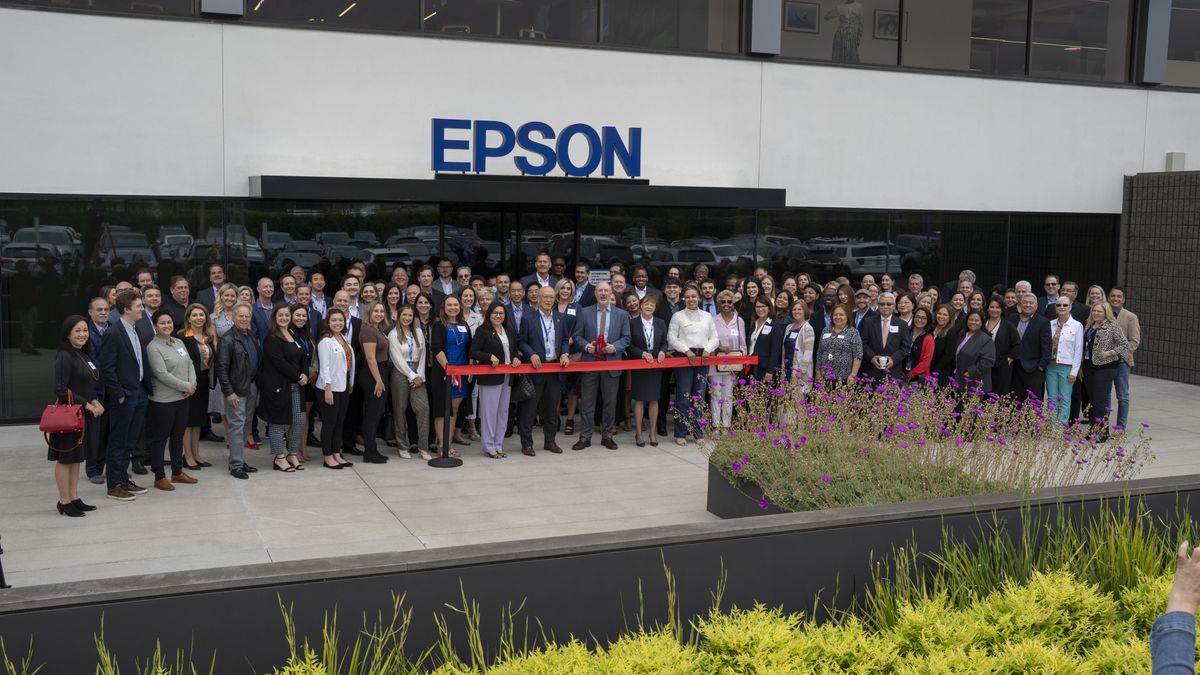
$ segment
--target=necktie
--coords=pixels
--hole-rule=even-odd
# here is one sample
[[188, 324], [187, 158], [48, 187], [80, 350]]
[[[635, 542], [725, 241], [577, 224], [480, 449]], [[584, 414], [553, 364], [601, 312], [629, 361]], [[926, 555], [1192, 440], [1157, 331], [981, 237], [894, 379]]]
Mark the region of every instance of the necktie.
[[886, 318], [881, 320], [881, 331], [882, 337], [881, 342], [882, 346], [886, 348], [888, 340], [890, 321]]

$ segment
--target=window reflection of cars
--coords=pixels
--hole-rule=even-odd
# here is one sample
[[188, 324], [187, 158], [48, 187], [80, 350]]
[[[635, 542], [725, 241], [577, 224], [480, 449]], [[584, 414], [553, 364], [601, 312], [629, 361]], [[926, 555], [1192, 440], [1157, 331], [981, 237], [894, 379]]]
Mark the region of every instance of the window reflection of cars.
[[877, 241], [855, 242], [848, 244], [841, 244], [834, 247], [834, 251], [849, 275], [854, 276], [867, 274], [878, 275], [887, 272], [896, 273], [900, 272], [900, 260], [898, 255], [889, 254], [889, 246], [887, 242]]
[[290, 232], [270, 231], [266, 233], [263, 242], [263, 248], [267, 254], [275, 255], [287, 247], [287, 244], [293, 240]]
[[50, 247], [56, 256], [65, 259], [73, 259], [78, 253], [80, 249], [80, 239], [74, 229], [66, 226], [42, 225], [35, 227], [27, 227], [18, 229], [12, 236], [11, 243], [26, 243], [41, 244]]
[[340, 260], [345, 260], [349, 261], [362, 260], [362, 249], [353, 246], [341, 245], [335, 245], [325, 248], [324, 257], [332, 263], [336, 263]]
[[[0, 248], [0, 268], [7, 277], [15, 273], [17, 264], [21, 262], [27, 263], [32, 270], [42, 265], [47, 255], [58, 259], [56, 250], [51, 245], [32, 243], [9, 243]], [[62, 274], [63, 270], [61, 262], [55, 262], [54, 270]]]
[[169, 260], [181, 261], [185, 260], [190, 256], [192, 248], [194, 244], [194, 238], [188, 234], [168, 234], [156, 243], [156, 255], [161, 260]]
[[140, 232], [115, 230], [111, 229], [102, 234], [100, 246], [98, 253], [100, 264], [105, 267], [109, 267], [113, 265], [119, 260], [127, 264], [138, 264], [145, 265], [153, 269], [157, 268], [158, 261], [145, 234]]
[[318, 265], [322, 259], [322, 247], [315, 242], [303, 240], [293, 240], [288, 242], [273, 260], [273, 266], [283, 271], [292, 265], [299, 265], [304, 268], [309, 269]]

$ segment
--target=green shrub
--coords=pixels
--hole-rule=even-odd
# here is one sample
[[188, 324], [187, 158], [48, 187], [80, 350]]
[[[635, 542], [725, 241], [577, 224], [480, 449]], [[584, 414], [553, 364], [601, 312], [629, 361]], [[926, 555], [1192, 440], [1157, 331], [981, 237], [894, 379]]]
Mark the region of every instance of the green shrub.
[[1042, 643], [1034, 639], [1026, 639], [1003, 645], [997, 654], [989, 660], [990, 672], [1000, 675], [1074, 675], [1078, 670], [1078, 663], [1059, 646]]
[[800, 631], [801, 616], [793, 614], [785, 614], [781, 608], [769, 609], [757, 603], [752, 609], [744, 610], [735, 607], [726, 613], [712, 612], [705, 618], [697, 622], [696, 628], [703, 638], [702, 647], [721, 673], [760, 674], [787, 672], [802, 658], [806, 635]]
[[606, 652], [597, 654], [593, 672], [617, 675], [701, 675], [712, 670], [705, 656], [695, 648], [681, 645], [674, 634], [669, 629], [625, 635], [610, 646]]
[[1147, 633], [1131, 632], [1131, 636], [1120, 639], [1104, 639], [1094, 647], [1081, 662], [1078, 672], [1082, 675], [1134, 675], [1142, 673], [1150, 674], [1151, 667]]

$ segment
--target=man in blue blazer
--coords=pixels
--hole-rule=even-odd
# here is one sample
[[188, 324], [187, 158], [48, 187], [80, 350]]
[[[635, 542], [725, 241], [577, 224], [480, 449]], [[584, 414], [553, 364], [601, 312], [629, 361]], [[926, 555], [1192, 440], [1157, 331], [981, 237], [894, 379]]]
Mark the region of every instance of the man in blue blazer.
[[[552, 287], [542, 287], [539, 291], [537, 309], [525, 313], [518, 336], [519, 348], [533, 368], [540, 368], [542, 363], [558, 362], [565, 367], [569, 362], [570, 337], [564, 329], [564, 315], [553, 312], [556, 293]], [[530, 375], [535, 389], [535, 395], [519, 404], [519, 418], [518, 427], [523, 455], [534, 456], [532, 429], [535, 417], [540, 407], [542, 422], [544, 450], [557, 454], [562, 452], [555, 439], [559, 427], [558, 404], [561, 395], [560, 374]]]
[[1030, 393], [1041, 399], [1045, 378], [1045, 371], [1051, 357], [1051, 328], [1049, 320], [1038, 312], [1039, 300], [1029, 292], [1020, 297], [1018, 305], [1018, 313], [1010, 316], [1009, 320], [1017, 326], [1020, 342], [1019, 358], [1012, 363], [1011, 392], [1016, 400], [1026, 401]]
[[118, 293], [115, 309], [120, 313], [120, 320], [106, 331], [101, 345], [100, 364], [109, 428], [109, 441], [106, 453], [108, 497], [122, 501], [131, 501], [147, 490], [129, 481], [128, 469], [131, 453], [142, 429], [151, 389], [150, 369], [145, 347], [134, 328], [143, 311], [143, 303], [135, 290]]
[[[630, 342], [630, 327], [628, 313], [612, 305], [612, 288], [607, 282], [595, 285], [596, 305], [579, 310], [573, 336], [572, 349], [585, 362], [609, 359], [620, 359]], [[622, 371], [614, 370], [605, 372], [586, 372], [581, 375], [581, 405], [578, 441], [572, 446], [572, 450], [581, 450], [590, 446], [598, 389], [603, 399], [602, 426], [601, 434], [604, 447], [616, 450], [618, 446], [613, 439], [617, 395]], [[604, 335], [604, 347], [600, 350], [596, 344], [599, 335]]]
[[574, 302], [580, 307], [589, 307], [595, 305], [596, 302], [594, 286], [590, 285], [590, 268], [587, 262], [578, 262], [575, 267], [575, 298]]

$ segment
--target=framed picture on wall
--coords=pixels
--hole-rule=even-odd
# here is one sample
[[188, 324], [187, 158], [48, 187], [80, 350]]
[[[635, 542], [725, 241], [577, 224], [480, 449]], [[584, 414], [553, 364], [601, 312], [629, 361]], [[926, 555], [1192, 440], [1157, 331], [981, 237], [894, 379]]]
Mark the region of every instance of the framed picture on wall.
[[784, 29], [788, 31], [807, 33], [820, 33], [820, 3], [787, 1], [784, 4]]
[[895, 11], [876, 9], [874, 12], [874, 23], [873, 38], [883, 40], [898, 40], [900, 26], [899, 13]]

